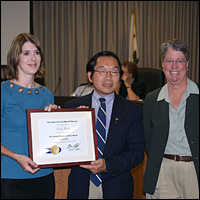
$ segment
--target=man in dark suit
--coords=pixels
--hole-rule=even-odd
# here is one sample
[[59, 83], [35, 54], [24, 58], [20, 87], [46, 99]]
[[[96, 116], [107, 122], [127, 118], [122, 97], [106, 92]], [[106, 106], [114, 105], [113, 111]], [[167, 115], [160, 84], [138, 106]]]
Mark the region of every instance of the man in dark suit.
[[[99, 98], [105, 98], [106, 110], [106, 135], [104, 152], [102, 152], [103, 156], [89, 165], [84, 165], [72, 167], [68, 182], [68, 199], [107, 198], [120, 199], [133, 198], [133, 178], [130, 170], [140, 164], [144, 158], [144, 148], [145, 144], [144, 139], [143, 120], [142, 107], [139, 106], [115, 94], [115, 91], [119, 83], [122, 72], [121, 64], [118, 57], [113, 53], [108, 51], [104, 51], [96, 54], [90, 59], [86, 67], [88, 77], [90, 82], [93, 83], [95, 89], [92, 93], [87, 95], [65, 103], [65, 108], [87, 107], [91, 108], [95, 108], [95, 113], [96, 117], [100, 105]], [[92, 173], [95, 175], [100, 174], [100, 185], [96, 186], [90, 179]]]

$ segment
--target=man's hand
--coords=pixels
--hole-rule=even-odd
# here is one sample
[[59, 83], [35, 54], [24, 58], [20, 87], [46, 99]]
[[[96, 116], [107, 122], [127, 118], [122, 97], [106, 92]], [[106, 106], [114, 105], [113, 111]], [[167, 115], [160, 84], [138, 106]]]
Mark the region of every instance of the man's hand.
[[102, 172], [105, 171], [106, 171], [106, 166], [105, 159], [99, 159], [95, 161], [92, 161], [90, 165], [80, 165], [80, 167], [90, 170], [93, 174], [97, 174]]

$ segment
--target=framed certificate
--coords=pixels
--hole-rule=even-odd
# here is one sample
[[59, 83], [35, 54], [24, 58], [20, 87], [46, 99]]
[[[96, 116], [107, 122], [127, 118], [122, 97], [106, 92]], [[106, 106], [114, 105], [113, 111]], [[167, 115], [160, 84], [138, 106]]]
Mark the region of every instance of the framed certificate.
[[84, 164], [89, 164], [90, 162], [98, 159], [97, 145], [96, 130], [95, 117], [95, 113], [94, 108], [77, 108], [75, 109], [53, 109], [49, 112], [42, 109], [28, 109], [27, 112], [28, 134], [29, 151], [30, 157], [40, 168], [57, 167], [70, 166]]

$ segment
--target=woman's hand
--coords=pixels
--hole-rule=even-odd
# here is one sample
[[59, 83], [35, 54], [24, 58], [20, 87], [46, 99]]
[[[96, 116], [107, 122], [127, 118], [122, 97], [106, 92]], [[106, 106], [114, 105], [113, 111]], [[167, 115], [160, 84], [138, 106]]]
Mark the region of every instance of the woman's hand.
[[51, 103], [50, 105], [45, 107], [44, 110], [47, 111], [51, 111], [51, 109], [60, 109], [61, 107], [55, 104], [52, 105]]
[[78, 108], [89, 108], [89, 106], [82, 106], [84, 105], [77, 107]]
[[36, 163], [34, 162], [28, 157], [24, 155], [18, 154], [5, 147], [4, 145], [1, 145], [1, 155], [4, 155], [9, 157], [15, 160], [20, 164], [24, 171], [29, 172], [33, 174], [39, 170], [40, 170], [40, 169]]
[[29, 172], [33, 174], [39, 170], [40, 170], [40, 169], [36, 163], [34, 162], [28, 157], [24, 155], [16, 154], [15, 159], [21, 166], [25, 172]]
[[127, 79], [127, 75], [126, 77], [124, 73], [123, 76], [121, 78], [125, 83]]

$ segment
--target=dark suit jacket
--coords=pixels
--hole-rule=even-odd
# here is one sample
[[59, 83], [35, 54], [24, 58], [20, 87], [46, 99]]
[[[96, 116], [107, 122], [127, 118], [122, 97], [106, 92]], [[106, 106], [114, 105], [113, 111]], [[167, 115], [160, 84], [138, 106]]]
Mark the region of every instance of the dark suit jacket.
[[[108, 135], [104, 151], [103, 157], [106, 162], [106, 172], [101, 173], [102, 177], [103, 198], [111, 198], [118, 199], [133, 198], [133, 178], [130, 170], [134, 167], [138, 165], [143, 161], [144, 157], [144, 150], [145, 144], [144, 140], [143, 119], [142, 107], [119, 96], [115, 94], [115, 96], [112, 113]], [[71, 199], [76, 198], [74, 199], [88, 198], [89, 191], [90, 175], [90, 171], [76, 166], [78, 167], [73, 167], [69, 176], [68, 185], [68, 198]], [[92, 93], [90, 94], [65, 103], [65, 108], [75, 108], [81, 105], [83, 105], [91, 107], [92, 99]], [[118, 120], [116, 121], [116, 117]]]
[[[161, 89], [157, 89], [151, 93], [147, 94], [144, 104], [144, 123], [146, 146], [146, 151], [149, 156], [147, 161], [147, 165], [144, 177], [143, 188], [144, 191], [150, 194], [154, 193], [164, 153], [169, 133], [169, 104], [164, 100], [157, 102], [157, 98], [159, 93]], [[185, 125], [184, 123], [187, 138], [189, 143], [198, 179], [199, 181], [199, 95], [195, 94], [191, 94], [187, 99], [186, 104]]]

